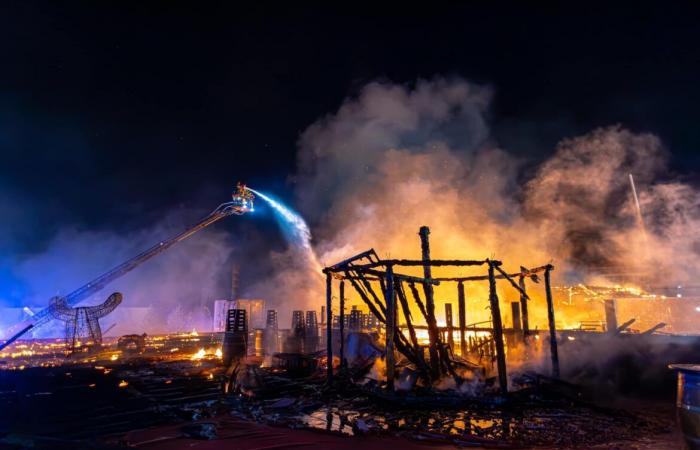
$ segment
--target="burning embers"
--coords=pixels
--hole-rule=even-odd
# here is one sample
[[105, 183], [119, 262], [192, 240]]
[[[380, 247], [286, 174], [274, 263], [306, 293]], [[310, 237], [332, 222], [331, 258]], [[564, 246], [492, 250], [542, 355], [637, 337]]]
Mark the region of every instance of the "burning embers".
[[[502, 262], [490, 259], [478, 260], [431, 260], [428, 227], [421, 227], [420, 234], [422, 259], [418, 260], [391, 259], [383, 260], [371, 249], [324, 269], [326, 276], [326, 321], [332, 324], [333, 292], [333, 279], [339, 280], [339, 301], [340, 323], [345, 324], [346, 282], [354, 289], [371, 313], [384, 327], [386, 384], [389, 390], [394, 390], [396, 381], [402, 383], [413, 374], [427, 387], [450, 380], [458, 387], [486, 372], [488, 368], [481, 360], [485, 347], [495, 357], [501, 394], [507, 392], [507, 373], [503, 322], [497, 290], [497, 281], [504, 280], [518, 293], [521, 301], [512, 304], [514, 324], [510, 334], [517, 330], [519, 339], [527, 345], [530, 332], [528, 318], [528, 297], [525, 281], [539, 282], [538, 274], [543, 272], [547, 306], [552, 367], [553, 376], [559, 376], [559, 367], [550, 276], [553, 266], [546, 265], [509, 274], [501, 268]], [[492, 317], [488, 323], [467, 324], [466, 311], [465, 284], [488, 281], [488, 299]], [[434, 285], [456, 283], [459, 327], [454, 326], [451, 304], [446, 304], [446, 325], [440, 328], [436, 319]], [[468, 276], [446, 277], [433, 276], [433, 269], [446, 268], [486, 268], [486, 273]], [[341, 324], [338, 350], [341, 370], [347, 369], [344, 328]], [[326, 341], [328, 360], [332, 359], [335, 351], [333, 327], [326, 327]], [[404, 370], [398, 375], [396, 353], [397, 351]], [[418, 339], [420, 330], [427, 330], [427, 342]], [[327, 377], [332, 380], [334, 374], [333, 366], [328, 364]], [[423, 272], [418, 274], [403, 273], [417, 270]], [[455, 336], [458, 331], [459, 356]]]

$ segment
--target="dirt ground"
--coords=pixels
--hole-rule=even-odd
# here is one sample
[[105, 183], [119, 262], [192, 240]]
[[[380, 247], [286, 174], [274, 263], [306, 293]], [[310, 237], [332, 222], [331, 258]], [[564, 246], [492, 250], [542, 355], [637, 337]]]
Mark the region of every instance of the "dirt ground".
[[[351, 437], [318, 431], [274, 427], [253, 422], [227, 417], [221, 417], [203, 422], [207, 424], [214, 424], [217, 429], [217, 439], [205, 440], [185, 437], [182, 430], [183, 424], [132, 432], [123, 436], [122, 442], [137, 448], [152, 450], [178, 450], [194, 448], [202, 450], [279, 450], [292, 449], [325, 450], [329, 449], [348, 450], [381, 450], [399, 448], [403, 450], [445, 450], [465, 447], [452, 444], [436, 443], [426, 437], [421, 440], [414, 436], [355, 436]], [[594, 450], [671, 450], [684, 448], [680, 434], [675, 431], [643, 439], [637, 442], [623, 441], [588, 447]], [[475, 444], [467, 448], [482, 449], [505, 448], [533, 448], [512, 446], [505, 447], [481, 446]], [[555, 447], [536, 447], [542, 450], [553, 450]]]

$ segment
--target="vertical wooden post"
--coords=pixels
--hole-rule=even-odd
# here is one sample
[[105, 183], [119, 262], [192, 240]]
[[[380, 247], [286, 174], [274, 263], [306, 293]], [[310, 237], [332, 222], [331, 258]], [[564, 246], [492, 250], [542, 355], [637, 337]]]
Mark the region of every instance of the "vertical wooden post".
[[339, 317], [340, 339], [340, 347], [339, 352], [341, 368], [346, 368], [346, 363], [344, 351], [345, 331], [345, 297], [344, 280], [341, 280], [339, 287], [339, 303], [340, 313]]
[[511, 306], [512, 327], [511, 331], [506, 334], [506, 339], [507, 345], [509, 349], [518, 345], [518, 343], [524, 340], [522, 333], [520, 304], [517, 300], [516, 302], [511, 302], [510, 306]]
[[394, 388], [395, 365], [394, 350], [394, 345], [396, 318], [396, 302], [394, 296], [393, 266], [389, 265], [386, 271], [386, 285], [385, 298], [387, 314], [386, 315], [386, 347], [385, 345], [386, 359], [387, 389], [393, 392]]
[[447, 341], [450, 348], [454, 353], [453, 323], [452, 306], [451, 303], [445, 303], [445, 315], [447, 331]]
[[467, 352], [465, 336], [466, 332], [466, 319], [464, 283], [460, 281], [458, 284], [458, 313], [459, 317], [460, 339], [460, 351], [462, 356], [466, 356]]
[[[520, 299], [520, 305], [522, 316], [522, 325], [523, 335], [527, 344], [527, 338], [530, 334], [529, 325], [529, 319], [527, 299], [521, 292]], [[523, 292], [526, 292], [525, 277], [520, 275], [519, 280], [519, 286]]]
[[550, 347], [553, 377], [558, 378], [560, 374], [557, 341], [555, 319], [553, 301], [551, 290], [550, 275], [551, 270], [553, 270], [553, 266], [548, 265], [545, 270], [544, 276], [545, 280], [545, 287], [548, 310], [549, 338], [550, 336]]
[[616, 334], [618, 326], [617, 324], [616, 309], [615, 299], [606, 299], [605, 302], [605, 308], [606, 330], [607, 334]]
[[493, 337], [495, 342], [495, 346], [500, 390], [503, 395], [508, 393], [505, 353], [503, 339], [503, 332], [502, 321], [499, 302], [496, 289], [496, 279], [495, 279], [493, 262], [489, 260], [488, 263], [489, 290], [489, 296], [493, 326]]
[[333, 356], [332, 345], [333, 341], [332, 332], [332, 277], [330, 272], [326, 272], [326, 334], [327, 356], [327, 382], [330, 383], [333, 378]]
[[521, 325], [521, 319], [520, 302], [511, 302], [512, 324], [513, 329], [518, 335], [522, 328]]
[[[429, 338], [429, 349], [431, 372], [433, 379], [438, 379], [440, 374], [440, 362], [438, 354], [438, 346], [440, 341], [435, 314], [434, 295], [432, 282], [425, 282], [424, 287], [426, 298], [426, 316]], [[428, 281], [432, 279], [430, 260], [429, 236], [430, 232], [428, 226], [422, 226], [419, 231], [421, 242], [422, 259], [424, 263], [423, 267], [424, 277]]]

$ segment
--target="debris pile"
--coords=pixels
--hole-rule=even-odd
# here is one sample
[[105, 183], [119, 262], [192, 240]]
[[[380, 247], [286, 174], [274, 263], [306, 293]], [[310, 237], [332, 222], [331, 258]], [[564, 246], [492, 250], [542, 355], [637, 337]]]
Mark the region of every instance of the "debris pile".
[[339, 379], [329, 387], [321, 377], [289, 378], [265, 369], [258, 369], [256, 378], [261, 384], [247, 395], [229, 396], [224, 400], [231, 414], [242, 419], [278, 426], [324, 430], [331, 433], [351, 436], [364, 435], [395, 435], [417, 440], [468, 446], [480, 445], [492, 448], [517, 448], [523, 446], [554, 446], [558, 448], [588, 448], [594, 445], [622, 441], [635, 441], [669, 432], [673, 425], [669, 416], [655, 412], [633, 412], [596, 406], [578, 399], [580, 393], [576, 387], [558, 380], [534, 374], [523, 375], [515, 381], [520, 389], [504, 398], [499, 396], [469, 397], [454, 391], [416, 390], [409, 392], [389, 393], [376, 382], [359, 385]]

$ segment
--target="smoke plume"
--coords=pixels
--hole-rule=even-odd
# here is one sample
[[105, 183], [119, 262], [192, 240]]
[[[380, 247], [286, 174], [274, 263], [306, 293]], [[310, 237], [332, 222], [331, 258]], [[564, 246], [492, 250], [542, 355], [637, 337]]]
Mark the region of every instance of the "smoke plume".
[[[564, 139], [549, 158], [537, 163], [535, 171], [522, 172], [534, 162], [523, 160], [502, 149], [488, 127], [491, 89], [458, 79], [435, 78], [408, 86], [374, 82], [362, 89], [357, 96], [346, 100], [336, 113], [318, 120], [300, 136], [297, 181], [298, 203], [306, 217], [312, 221], [320, 260], [328, 265], [373, 246], [382, 256], [418, 258], [420, 249], [417, 232], [421, 225], [431, 226], [433, 258], [482, 259], [492, 257], [503, 260], [508, 270], [554, 262], [556, 282], [602, 280], [606, 273], [643, 271], [651, 278], [672, 271], [674, 281], [693, 277], [698, 248], [698, 194], [691, 186], [671, 179], [667, 167], [668, 154], [657, 137], [647, 133], [635, 133], [618, 126], [598, 129], [582, 136]], [[645, 228], [637, 221], [629, 183], [629, 173], [636, 179]], [[467, 313], [478, 318], [489, 314], [481, 307]], [[455, 293], [437, 290], [438, 297], [453, 298]], [[471, 293], [485, 292], [485, 286], [473, 286]]]

